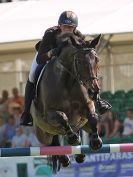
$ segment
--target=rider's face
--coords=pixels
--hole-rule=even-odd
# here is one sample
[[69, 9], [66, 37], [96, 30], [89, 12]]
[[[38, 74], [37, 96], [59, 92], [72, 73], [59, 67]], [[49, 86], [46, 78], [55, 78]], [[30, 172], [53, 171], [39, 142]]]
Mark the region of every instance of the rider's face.
[[60, 25], [60, 28], [62, 33], [69, 32], [73, 32], [75, 28], [76, 27], [64, 25]]

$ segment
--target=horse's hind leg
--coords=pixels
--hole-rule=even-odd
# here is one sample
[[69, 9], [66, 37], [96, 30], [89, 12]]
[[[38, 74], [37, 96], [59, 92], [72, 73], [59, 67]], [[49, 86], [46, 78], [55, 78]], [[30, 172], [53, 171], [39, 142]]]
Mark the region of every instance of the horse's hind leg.
[[[41, 143], [46, 146], [60, 146], [60, 144], [57, 136], [52, 135], [46, 132], [43, 132], [39, 127], [35, 126], [36, 135], [38, 139], [40, 142]], [[63, 167], [67, 167], [70, 163], [70, 160], [68, 156], [66, 155], [62, 155], [58, 156], [52, 156], [52, 161], [56, 161], [58, 158]]]
[[68, 119], [65, 113], [60, 111], [54, 111], [56, 112], [50, 111], [52, 112], [47, 112], [47, 118], [50, 124], [53, 124], [51, 125], [55, 126], [55, 124], [60, 125], [63, 127], [64, 127], [64, 129], [68, 138], [68, 143], [71, 145], [78, 145], [80, 144], [80, 140], [78, 134], [73, 131], [69, 123], [68, 124]]
[[76, 154], [74, 157], [77, 163], [83, 163], [85, 160], [85, 154]]
[[[54, 160], [54, 159], [59, 160], [59, 161], [63, 167], [65, 167], [69, 166], [70, 162], [69, 156], [67, 155], [56, 155], [51, 157], [53, 157], [53, 162]], [[59, 136], [58, 135], [54, 135], [53, 138], [53, 140], [50, 146], [60, 146]], [[54, 162], [53, 165], [54, 167]], [[59, 166], [60, 168], [60, 165]]]
[[[75, 155], [74, 156], [74, 157], [77, 163], [83, 163], [85, 160], [85, 154], [77, 154]], [[78, 133], [80, 137], [80, 132], [78, 132]], [[81, 144], [82, 143], [78, 144], [81, 145]]]
[[64, 167], [68, 167], [70, 163], [70, 159], [68, 155], [61, 155], [60, 157], [59, 155], [59, 160], [62, 166]]

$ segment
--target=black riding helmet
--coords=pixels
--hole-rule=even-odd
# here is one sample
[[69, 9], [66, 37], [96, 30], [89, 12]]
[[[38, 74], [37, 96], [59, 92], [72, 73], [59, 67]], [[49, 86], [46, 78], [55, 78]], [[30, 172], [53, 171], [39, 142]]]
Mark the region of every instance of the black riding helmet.
[[58, 25], [62, 25], [61, 24], [70, 26], [77, 27], [78, 25], [78, 18], [76, 14], [74, 12], [70, 11], [64, 11], [60, 16], [58, 21]]

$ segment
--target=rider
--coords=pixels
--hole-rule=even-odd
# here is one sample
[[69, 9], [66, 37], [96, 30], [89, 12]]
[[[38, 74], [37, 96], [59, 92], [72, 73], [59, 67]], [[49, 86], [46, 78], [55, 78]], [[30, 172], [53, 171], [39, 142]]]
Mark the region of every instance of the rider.
[[[44, 35], [41, 41], [39, 41], [36, 45], [37, 52], [33, 61], [26, 86], [25, 91], [25, 103], [24, 112], [23, 112], [20, 120], [20, 124], [23, 125], [28, 126], [32, 126], [33, 124], [32, 116], [31, 116], [30, 112], [30, 108], [33, 96], [34, 96], [35, 74], [36, 69], [39, 64], [41, 64], [45, 63], [52, 58], [52, 57], [57, 56], [58, 50], [57, 51], [56, 37], [57, 35], [62, 34], [67, 32], [71, 32], [75, 34], [80, 40], [80, 41], [84, 43], [85, 41], [85, 36], [79, 31], [75, 28], [78, 26], [78, 18], [76, 14], [74, 12], [70, 11], [64, 11], [60, 16], [58, 22], [58, 26], [55, 26], [50, 28], [46, 30]], [[102, 112], [104, 112], [109, 109], [109, 108], [108, 104], [101, 102], [102, 104], [100, 105], [102, 109]]]

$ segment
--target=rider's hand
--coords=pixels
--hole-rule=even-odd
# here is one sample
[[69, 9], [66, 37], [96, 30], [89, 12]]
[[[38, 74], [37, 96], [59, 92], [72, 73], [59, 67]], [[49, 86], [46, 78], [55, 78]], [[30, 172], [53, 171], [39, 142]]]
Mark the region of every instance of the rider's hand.
[[51, 50], [51, 55], [54, 56], [58, 56], [60, 52], [58, 48], [55, 48]]
[[58, 47], [58, 48], [51, 49], [48, 53], [47, 53], [49, 58], [53, 57], [54, 56], [59, 56], [59, 55], [61, 52], [62, 48], [66, 46], [68, 43], [67, 39], [66, 41], [63, 41]]
[[51, 49], [48, 53], [48, 57], [50, 58], [54, 56], [58, 56], [59, 54], [59, 49], [57, 48], [53, 48], [55, 49]]

